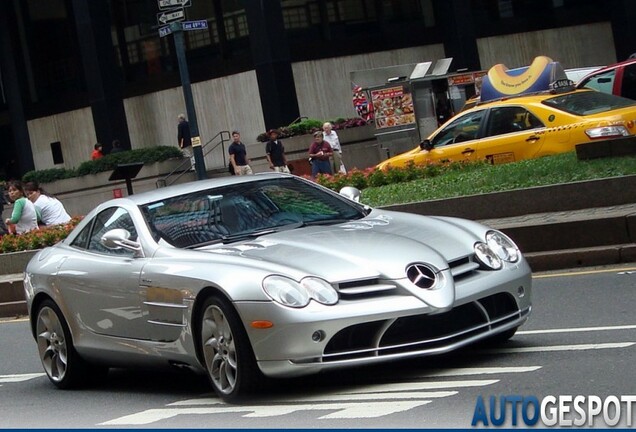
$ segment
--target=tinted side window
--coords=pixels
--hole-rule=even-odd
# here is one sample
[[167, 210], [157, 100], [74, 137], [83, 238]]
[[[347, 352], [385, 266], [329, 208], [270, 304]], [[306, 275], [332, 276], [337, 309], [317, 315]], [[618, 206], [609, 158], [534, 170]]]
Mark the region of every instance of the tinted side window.
[[96, 216], [93, 231], [89, 243], [88, 249], [91, 251], [111, 255], [132, 256], [134, 252], [124, 249], [109, 249], [103, 246], [100, 241], [103, 235], [110, 230], [121, 228], [126, 229], [130, 234], [130, 240], [137, 241], [137, 234], [132, 219], [127, 211], [121, 208], [113, 207], [103, 211]]
[[621, 96], [631, 99], [636, 100], [636, 64], [632, 64], [625, 67], [623, 73], [623, 79], [621, 89]]
[[479, 130], [482, 118], [483, 118], [485, 110], [482, 110], [458, 117], [443, 129], [433, 138], [432, 143], [434, 147], [438, 147], [455, 143], [473, 140], [478, 138]]
[[608, 94], [612, 94], [615, 77], [616, 73], [616, 69], [610, 71], [593, 76], [583, 83], [583, 87], [593, 89]]
[[80, 233], [73, 241], [71, 245], [78, 248], [85, 249], [87, 248], [88, 244], [89, 237], [93, 222], [91, 221]]
[[491, 110], [488, 122], [488, 136], [493, 136], [522, 131], [542, 127], [544, 126], [541, 121], [529, 111], [522, 107], [503, 107], [499, 108], [494, 108]]

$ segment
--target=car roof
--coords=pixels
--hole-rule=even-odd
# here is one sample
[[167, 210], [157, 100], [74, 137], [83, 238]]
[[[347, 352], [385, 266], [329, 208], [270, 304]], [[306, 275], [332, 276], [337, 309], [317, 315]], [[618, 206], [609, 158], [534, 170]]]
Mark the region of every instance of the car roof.
[[471, 111], [474, 109], [514, 103], [536, 103], [553, 97], [576, 93], [590, 92], [595, 91], [585, 88], [564, 92], [558, 92], [544, 91], [535, 93], [518, 95], [513, 95], [478, 103], [474, 107], [461, 113]]
[[621, 62], [615, 63], [599, 69], [588, 74], [582, 78], [577, 82], [577, 88], [584, 81], [588, 79], [589, 77], [609, 71], [610, 71], [623, 66], [634, 64], [636, 63], [636, 58], [632, 58]]

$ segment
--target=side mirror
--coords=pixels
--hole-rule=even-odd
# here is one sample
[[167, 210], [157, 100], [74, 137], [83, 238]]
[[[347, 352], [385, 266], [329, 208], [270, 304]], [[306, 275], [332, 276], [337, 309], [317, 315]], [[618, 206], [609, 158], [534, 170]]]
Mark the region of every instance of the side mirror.
[[433, 147], [430, 141], [431, 140], [425, 139], [419, 145], [421, 150], [424, 150], [429, 151], [433, 149]]
[[340, 195], [341, 195], [355, 202], [360, 202], [360, 194], [361, 196], [360, 190], [354, 187], [349, 186], [345, 186], [339, 191]]
[[101, 237], [101, 244], [108, 249], [116, 250], [121, 248], [132, 251], [134, 252], [135, 256], [142, 256], [142, 249], [140, 244], [134, 241], [130, 240], [130, 232], [121, 228], [119, 229], [114, 229], [107, 232]]

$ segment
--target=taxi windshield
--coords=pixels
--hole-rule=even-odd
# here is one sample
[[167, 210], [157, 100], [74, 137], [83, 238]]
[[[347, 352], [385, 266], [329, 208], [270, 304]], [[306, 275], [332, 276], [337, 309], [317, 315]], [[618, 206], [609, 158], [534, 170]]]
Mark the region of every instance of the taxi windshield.
[[542, 101], [543, 104], [575, 115], [582, 116], [590, 115], [609, 111], [635, 105], [636, 101], [629, 99], [594, 91], [584, 91], [582, 92], [575, 92], [561, 95]]

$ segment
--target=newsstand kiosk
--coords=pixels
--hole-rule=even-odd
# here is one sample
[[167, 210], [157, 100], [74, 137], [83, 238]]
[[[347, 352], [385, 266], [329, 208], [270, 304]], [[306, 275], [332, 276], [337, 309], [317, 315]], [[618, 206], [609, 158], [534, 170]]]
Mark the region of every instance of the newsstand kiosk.
[[374, 119], [376, 128], [375, 135], [378, 141], [382, 159], [410, 150], [416, 146], [440, 125], [460, 111], [466, 100], [476, 94], [475, 84], [481, 76], [485, 75], [485, 71], [467, 72], [469, 71], [448, 72], [453, 58], [445, 58], [434, 62], [430, 61], [414, 64], [409, 64], [349, 72], [350, 76], [356, 109], [362, 115], [360, 108], [364, 107], [365, 117]]

